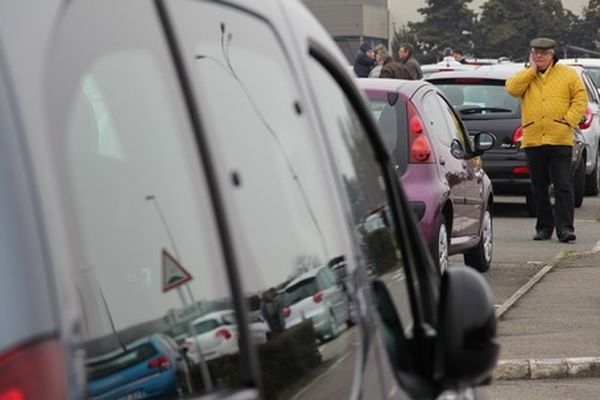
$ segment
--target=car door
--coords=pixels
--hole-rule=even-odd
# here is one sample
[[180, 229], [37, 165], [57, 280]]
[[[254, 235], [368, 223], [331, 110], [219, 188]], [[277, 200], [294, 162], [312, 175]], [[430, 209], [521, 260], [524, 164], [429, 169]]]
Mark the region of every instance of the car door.
[[485, 202], [484, 179], [485, 174], [480, 157], [469, 157], [471, 143], [466, 129], [463, 122], [454, 109], [439, 93], [437, 98], [440, 103], [452, 136], [458, 140], [466, 157], [460, 160], [463, 171], [464, 212], [462, 216], [465, 219], [461, 222], [464, 226], [464, 236], [468, 236], [475, 237], [479, 235]]
[[419, 111], [435, 146], [436, 161], [440, 177], [447, 185], [453, 205], [453, 216], [451, 238], [451, 244], [460, 238], [466, 236], [469, 230], [468, 207], [466, 203], [466, 194], [468, 178], [467, 170], [468, 166], [464, 160], [456, 158], [451, 152], [452, 140], [457, 139], [455, 127], [449, 125], [448, 111], [436, 91], [431, 88], [415, 98], [415, 102], [418, 106]]

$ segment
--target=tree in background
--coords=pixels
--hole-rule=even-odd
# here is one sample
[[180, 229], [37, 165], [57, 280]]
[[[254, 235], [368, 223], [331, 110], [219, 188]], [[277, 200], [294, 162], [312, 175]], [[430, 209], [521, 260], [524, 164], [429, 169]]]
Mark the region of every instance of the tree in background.
[[424, 16], [423, 22], [411, 23], [408, 24], [411, 33], [416, 37], [418, 44], [417, 48], [425, 55], [440, 54], [445, 47], [459, 48], [465, 50], [469, 49], [469, 38], [465, 36], [465, 33], [472, 33], [475, 27], [476, 15], [467, 5], [473, 0], [426, 0], [427, 6], [417, 10]]
[[[600, 53], [600, 0], [589, 0], [588, 4], [583, 11], [583, 17], [579, 27], [573, 35], [574, 37], [570, 44], [595, 51]], [[598, 54], [593, 54], [592, 57], [598, 57]]]
[[422, 46], [418, 41], [415, 33], [407, 25], [402, 25], [399, 30], [395, 30], [390, 42], [390, 53], [396, 61], [399, 61], [398, 54], [400, 44], [405, 43], [412, 45], [414, 52], [413, 56], [421, 63], [431, 63], [436, 61], [436, 54], [429, 54], [425, 51], [423, 51]]
[[573, 13], [564, 9], [560, 0], [530, 0], [526, 2], [519, 0], [488, 0], [482, 7], [482, 12], [474, 36], [475, 47], [480, 55], [487, 57], [493, 57], [508, 56], [515, 60], [526, 60], [530, 39], [540, 36], [551, 37], [557, 41], [559, 47], [570, 42], [574, 34], [580, 31], [579, 20]]

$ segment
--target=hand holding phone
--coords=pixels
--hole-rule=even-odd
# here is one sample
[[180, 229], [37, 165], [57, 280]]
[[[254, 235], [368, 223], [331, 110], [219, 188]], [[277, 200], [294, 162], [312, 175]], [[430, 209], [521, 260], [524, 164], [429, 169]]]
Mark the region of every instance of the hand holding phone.
[[537, 65], [536, 65], [534, 60], [533, 55], [531, 52], [529, 55], [529, 67], [533, 69], [533, 70], [537, 72]]

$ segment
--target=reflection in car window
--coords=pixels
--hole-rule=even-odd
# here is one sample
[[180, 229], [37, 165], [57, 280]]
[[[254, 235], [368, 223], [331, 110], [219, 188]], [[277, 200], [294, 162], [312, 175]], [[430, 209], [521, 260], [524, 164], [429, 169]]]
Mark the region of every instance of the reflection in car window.
[[426, 123], [428, 133], [437, 138], [439, 142], [443, 144], [447, 147], [450, 147], [451, 143], [455, 136], [453, 131], [449, 125], [449, 121], [447, 119], [440, 103], [435, 92], [429, 90], [423, 97], [423, 109], [427, 110], [427, 112], [422, 114], [421, 116]]
[[381, 168], [376, 158], [367, 135], [352, 107], [339, 86], [320, 64], [312, 60], [311, 71], [316, 87], [319, 87], [319, 106], [328, 110], [324, 117], [332, 145], [332, 152], [338, 164], [347, 199], [352, 211], [353, 223], [357, 234], [356, 239], [364, 253], [365, 266], [375, 276], [382, 280], [388, 285], [396, 303], [396, 308], [408, 335], [413, 323], [401, 250], [396, 240], [395, 227], [392, 220], [388, 194], [381, 175]]
[[464, 132], [460, 122], [450, 106], [438, 94], [437, 100], [438, 100], [443, 111], [442, 111], [444, 115], [453, 137], [458, 139], [463, 145], [465, 142]]
[[[205, 364], [192, 365], [180, 344], [192, 335], [191, 321], [214, 309], [231, 308], [231, 297], [219, 248], [212, 211], [198, 160], [197, 148], [179, 92], [174, 69], [159, 26], [151, 23], [136, 24], [130, 18], [142, 21], [156, 21], [155, 10], [150, 3], [133, 0], [127, 3], [128, 13], [119, 13], [119, 2], [74, 3], [66, 8], [62, 28], [58, 33], [49, 78], [52, 97], [48, 99], [49, 114], [59, 116], [50, 122], [57, 170], [63, 178], [64, 203], [68, 210], [70, 239], [74, 244], [71, 277], [79, 295], [83, 317], [84, 348], [88, 366], [88, 392], [90, 397], [143, 397], [151, 384], [158, 388], [153, 394], [162, 398], [198, 393], [220, 384]], [[156, 354], [148, 358], [134, 347], [155, 348]], [[111, 23], [108, 27], [101, 16], [111, 14]], [[78, 34], [82, 25], [86, 27], [86, 36]], [[67, 67], [62, 56], [71, 60]]]
[[219, 163], [216, 171], [228, 212], [237, 217], [231, 221], [233, 236], [239, 250], [240, 274], [250, 312], [260, 313], [269, 326], [268, 341], [251, 329], [250, 335], [257, 346], [266, 396], [271, 398], [296, 394], [303, 398], [316, 398], [303, 391], [313, 380], [315, 385], [339, 388], [342, 398], [351, 390], [352, 372], [337, 377], [328, 370], [332, 365], [350, 372], [354, 367], [354, 357], [347, 357], [357, 339], [350, 312], [350, 297], [337, 284], [313, 298], [313, 294], [288, 305], [283, 298], [287, 285], [295, 279], [310, 275], [344, 253], [337, 216], [340, 211], [333, 210], [323, 157], [316, 151], [315, 128], [305, 114], [305, 108], [290, 61], [270, 26], [254, 15], [220, 4], [182, 1], [169, 3], [177, 20], [176, 25], [199, 104], [208, 117], [203, 121], [209, 134], [209, 145]]

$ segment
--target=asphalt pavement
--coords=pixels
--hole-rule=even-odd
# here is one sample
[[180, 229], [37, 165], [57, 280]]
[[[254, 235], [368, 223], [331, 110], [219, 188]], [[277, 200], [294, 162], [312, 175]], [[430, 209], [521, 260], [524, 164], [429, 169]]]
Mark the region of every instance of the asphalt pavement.
[[498, 318], [498, 335], [501, 346], [500, 360], [494, 375], [496, 381], [539, 379], [551, 379], [600, 377], [600, 242], [590, 251], [572, 251], [567, 248], [551, 261], [535, 276], [500, 307], [496, 311]]

